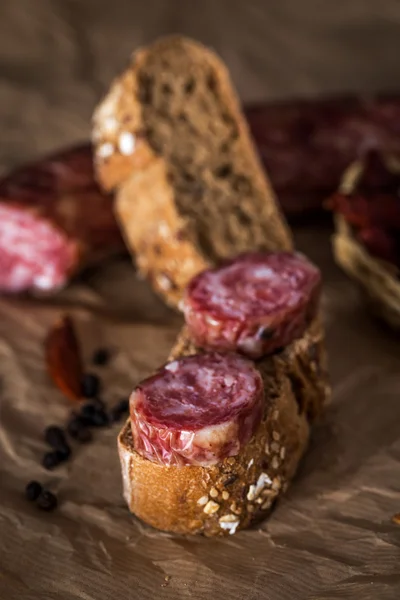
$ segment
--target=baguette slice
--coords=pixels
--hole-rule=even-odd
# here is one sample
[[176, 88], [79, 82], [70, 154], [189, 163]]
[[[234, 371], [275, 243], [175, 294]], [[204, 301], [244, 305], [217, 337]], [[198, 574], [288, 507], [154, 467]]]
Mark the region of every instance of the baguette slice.
[[[318, 322], [314, 322], [304, 336], [289, 346], [279, 354], [260, 360], [256, 364], [264, 380], [266, 399], [264, 414], [258, 430], [251, 440], [237, 456], [227, 458], [219, 464], [209, 467], [190, 466], [180, 467], [165, 467], [145, 459], [135, 452], [129, 420], [117, 438], [122, 469], [124, 496], [131, 511], [145, 522], [159, 529], [179, 533], [200, 533], [210, 536], [232, 534], [262, 519], [269, 512], [275, 501], [286, 489], [308, 444], [311, 422], [321, 410], [328, 394], [325, 354], [321, 330]], [[197, 353], [184, 328], [171, 354], [171, 359]]]
[[168, 37], [136, 52], [127, 71], [114, 81], [108, 94], [94, 114], [95, 163], [98, 179], [106, 190], [117, 189], [116, 212], [127, 242], [136, 257], [138, 267], [170, 305], [178, 305], [184, 287], [197, 272], [241, 252], [258, 249], [271, 250], [292, 248], [292, 240], [257, 155], [226, 67], [212, 51], [193, 41], [179, 37]]

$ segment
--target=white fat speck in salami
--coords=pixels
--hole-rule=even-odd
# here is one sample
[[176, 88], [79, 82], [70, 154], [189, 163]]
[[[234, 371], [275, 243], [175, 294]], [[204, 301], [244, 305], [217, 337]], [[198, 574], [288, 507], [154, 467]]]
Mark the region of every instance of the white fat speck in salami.
[[218, 268], [206, 270], [198, 275], [189, 283], [184, 296], [183, 309], [187, 325], [194, 340], [201, 347], [219, 351], [236, 351], [253, 358], [258, 358], [285, 346], [302, 335], [309, 324], [317, 313], [320, 294], [321, 281], [319, 269], [299, 253], [282, 252], [264, 253], [257, 252], [242, 255]]
[[145, 458], [164, 465], [191, 465], [206, 466], [218, 463], [226, 457], [236, 455], [254, 434], [261, 420], [264, 394], [261, 376], [250, 361], [233, 354], [206, 353], [183, 358], [168, 364], [151, 377], [143, 381], [133, 392], [130, 399], [131, 424], [135, 450]]

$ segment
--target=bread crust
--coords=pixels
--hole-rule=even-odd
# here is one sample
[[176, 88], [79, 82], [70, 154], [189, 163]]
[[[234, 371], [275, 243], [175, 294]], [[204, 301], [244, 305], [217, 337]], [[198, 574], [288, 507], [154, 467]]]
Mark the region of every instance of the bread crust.
[[[312, 418], [320, 412], [327, 398], [329, 389], [326, 374], [326, 361], [320, 324], [316, 321], [302, 338], [289, 346], [279, 354], [260, 360], [256, 364], [264, 380], [266, 398], [264, 414], [258, 430], [251, 440], [239, 454], [211, 467], [188, 466], [184, 467], [165, 467], [142, 458], [134, 450], [129, 420], [117, 438], [123, 477], [124, 497], [131, 511], [145, 522], [159, 529], [179, 533], [201, 533], [207, 536], [228, 535], [259, 521], [269, 513], [276, 500], [286, 489], [295, 472], [308, 443]], [[171, 359], [199, 351], [192, 345], [184, 328], [171, 354]], [[304, 390], [293, 384], [293, 375], [304, 382]]]
[[[160, 40], [147, 48], [141, 49], [134, 53], [131, 64], [127, 71], [113, 82], [109, 93], [95, 112], [93, 135], [96, 156], [95, 163], [98, 180], [106, 190], [117, 189], [116, 213], [128, 245], [136, 257], [138, 267], [142, 274], [150, 279], [156, 289], [170, 305], [176, 306], [181, 298], [184, 286], [197, 272], [216, 262], [204, 245], [200, 244], [196, 221], [188, 219], [178, 210], [176, 200], [177, 189], [171, 181], [169, 160], [164, 150], [151, 147], [144, 133], [146, 125], [139, 93], [139, 78], [148, 58], [175, 46], [196, 65], [203, 64], [212, 70], [227, 119], [231, 119], [238, 131], [233, 160], [244, 169], [256, 192], [266, 198], [261, 207], [254, 210], [253, 220], [265, 224], [263, 233], [257, 241], [245, 233], [246, 224], [235, 220], [230, 230], [235, 242], [226, 245], [222, 239], [217, 251], [221, 258], [226, 257], [229, 248], [229, 255], [256, 249], [292, 249], [291, 236], [278, 207], [253, 143], [228, 73], [222, 61], [210, 50], [198, 43], [178, 36]], [[223, 214], [220, 219], [235, 219], [234, 214]], [[121, 142], [131, 140], [132, 151]], [[211, 230], [204, 235], [211, 237]], [[213, 245], [219, 245], [213, 237]]]
[[161, 158], [154, 160], [146, 170], [135, 172], [118, 193], [116, 209], [118, 219], [123, 225], [122, 230], [128, 245], [134, 250], [137, 267], [143, 276], [149, 280], [154, 288], [170, 306], [178, 306], [187, 282], [197, 273], [208, 267], [210, 263], [184, 235], [187, 224], [177, 212], [173, 197], [173, 190], [168, 182], [165, 164]]

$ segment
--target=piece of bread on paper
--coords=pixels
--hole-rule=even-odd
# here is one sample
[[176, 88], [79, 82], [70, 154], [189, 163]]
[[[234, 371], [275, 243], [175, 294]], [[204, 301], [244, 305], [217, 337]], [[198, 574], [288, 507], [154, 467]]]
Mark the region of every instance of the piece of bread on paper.
[[[256, 434], [239, 453], [211, 466], [164, 466], [144, 458], [135, 451], [129, 419], [117, 439], [122, 469], [124, 497], [131, 511], [145, 522], [159, 529], [179, 533], [201, 533], [207, 536], [232, 534], [261, 520], [269, 513], [274, 503], [286, 490], [308, 445], [311, 425], [321, 411], [329, 393], [323, 334], [317, 319], [302, 336], [279, 353], [259, 360], [255, 364], [263, 379], [265, 394], [264, 414]], [[202, 351], [192, 344], [185, 327], [171, 352], [170, 361]]]

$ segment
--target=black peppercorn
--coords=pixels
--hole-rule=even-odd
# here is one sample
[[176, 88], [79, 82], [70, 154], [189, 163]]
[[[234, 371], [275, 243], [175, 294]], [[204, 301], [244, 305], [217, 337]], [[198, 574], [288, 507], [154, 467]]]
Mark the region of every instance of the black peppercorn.
[[50, 426], [46, 428], [44, 437], [46, 442], [54, 449], [60, 451], [63, 455], [65, 460], [70, 457], [71, 452], [70, 448], [66, 439], [65, 433], [60, 427], [56, 426]]
[[35, 481], [30, 481], [27, 485], [25, 489], [25, 493], [26, 497], [29, 501], [34, 501], [38, 498], [42, 491], [42, 486], [39, 482]]
[[82, 395], [86, 398], [93, 398], [97, 396], [100, 390], [100, 380], [98, 376], [94, 374], [90, 373], [86, 373], [83, 377], [82, 382]]
[[110, 358], [110, 353], [108, 349], [104, 348], [98, 348], [93, 354], [92, 360], [93, 364], [97, 365], [98, 366], [102, 366], [106, 365]]
[[99, 404], [95, 402], [88, 402], [82, 407], [80, 415], [81, 418], [87, 426], [96, 427], [106, 426], [109, 422], [109, 418], [107, 414], [103, 408]]
[[69, 445], [67, 444], [63, 445], [65, 446], [60, 447], [57, 451], [59, 455], [61, 462], [65, 461], [69, 459], [71, 455], [71, 449]]
[[47, 470], [51, 470], [58, 466], [61, 463], [67, 459], [66, 455], [62, 451], [57, 450], [46, 453], [43, 458], [42, 463], [43, 467], [47, 469]]
[[86, 443], [92, 439], [92, 434], [87, 428], [85, 420], [81, 417], [77, 415], [73, 415], [69, 422], [67, 426], [67, 430], [70, 436], [74, 439], [82, 443]]
[[45, 440], [49, 445], [55, 448], [64, 445], [66, 441], [65, 439], [65, 435], [63, 431], [60, 427], [56, 426], [50, 426], [45, 429], [45, 435], [44, 433]]
[[99, 410], [103, 410], [94, 402], [86, 402], [82, 407], [80, 412], [80, 416], [85, 423], [87, 423], [87, 425], [91, 425], [91, 421], [93, 417], [93, 415]]
[[94, 414], [92, 418], [92, 425], [96, 427], [100, 427], [107, 426], [110, 422], [110, 420], [108, 415], [104, 410], [98, 409]]
[[100, 398], [94, 398], [92, 401], [95, 406], [100, 409], [105, 410], [106, 408], [105, 402]]
[[58, 503], [57, 498], [53, 493], [47, 490], [43, 490], [39, 496], [37, 500], [37, 506], [41, 509], [47, 511], [51, 511], [56, 508]]

